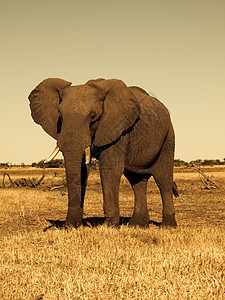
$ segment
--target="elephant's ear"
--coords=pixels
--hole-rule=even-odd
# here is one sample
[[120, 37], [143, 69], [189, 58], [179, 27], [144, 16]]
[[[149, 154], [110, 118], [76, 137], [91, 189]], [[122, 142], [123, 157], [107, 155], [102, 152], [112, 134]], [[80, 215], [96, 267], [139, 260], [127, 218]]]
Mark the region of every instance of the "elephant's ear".
[[58, 108], [60, 100], [59, 91], [62, 89], [71, 85], [71, 82], [66, 81], [58, 78], [50, 78], [43, 81], [32, 91], [28, 97], [30, 104], [31, 114], [33, 118], [36, 123], [41, 125], [46, 132], [54, 138], [57, 139], [57, 124], [59, 115]]
[[91, 85], [97, 89], [100, 93], [100, 95], [104, 95], [104, 111], [100, 119], [96, 132], [95, 131], [94, 145], [100, 147], [111, 143], [118, 139], [121, 135], [135, 123], [140, 114], [141, 110], [139, 105], [133, 93], [121, 80], [112, 79], [110, 80], [102, 80], [98, 82], [92, 82]]

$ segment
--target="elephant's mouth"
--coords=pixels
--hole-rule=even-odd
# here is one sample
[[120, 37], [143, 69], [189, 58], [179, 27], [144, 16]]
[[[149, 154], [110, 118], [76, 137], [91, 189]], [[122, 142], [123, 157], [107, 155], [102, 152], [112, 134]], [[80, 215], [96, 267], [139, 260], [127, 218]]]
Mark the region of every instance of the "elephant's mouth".
[[[60, 150], [58, 146], [56, 146], [51, 155], [46, 159], [45, 159], [44, 163], [48, 163], [54, 159], [59, 152]], [[90, 164], [91, 157], [90, 146], [89, 146], [85, 149], [84, 154], [85, 152], [85, 163], [86, 165]]]

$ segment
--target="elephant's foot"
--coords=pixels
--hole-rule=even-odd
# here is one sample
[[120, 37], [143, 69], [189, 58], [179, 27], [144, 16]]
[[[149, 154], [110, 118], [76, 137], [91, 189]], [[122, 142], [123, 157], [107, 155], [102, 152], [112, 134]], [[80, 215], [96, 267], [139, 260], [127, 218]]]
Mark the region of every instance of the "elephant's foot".
[[139, 226], [145, 228], [143, 227], [147, 227], [149, 226], [150, 218], [149, 220], [149, 216], [146, 212], [146, 214], [142, 214], [138, 215], [137, 214], [133, 215], [133, 216], [129, 222], [128, 225], [131, 226]]
[[114, 227], [119, 227], [120, 223], [120, 217], [118, 216], [114, 216], [116, 217], [106, 217], [105, 219], [105, 223], [107, 226]]
[[167, 215], [163, 216], [163, 219], [161, 224], [160, 227], [170, 227], [175, 228], [177, 227], [177, 223], [175, 219], [175, 214], [171, 214], [173, 215]]
[[71, 225], [75, 227], [82, 225], [83, 209], [84, 208], [78, 207], [69, 207], [68, 210], [65, 224], [67, 225]]

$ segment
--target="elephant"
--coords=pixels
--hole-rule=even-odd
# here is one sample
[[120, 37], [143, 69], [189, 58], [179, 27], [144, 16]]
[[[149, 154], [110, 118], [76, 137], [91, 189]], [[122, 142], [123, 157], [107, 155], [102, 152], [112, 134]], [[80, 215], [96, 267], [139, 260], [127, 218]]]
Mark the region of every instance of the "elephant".
[[68, 192], [68, 208], [65, 223], [76, 227], [82, 224], [84, 198], [90, 166], [90, 160], [93, 156], [99, 160], [99, 167], [103, 196], [103, 206], [106, 224], [110, 226], [119, 226], [120, 219], [119, 206], [119, 191], [120, 179], [123, 174], [128, 180], [134, 192], [134, 210], [128, 225], [146, 227], [150, 222], [147, 204], [146, 192], [148, 179], [153, 176], [160, 191], [163, 205], [161, 226], [177, 227], [173, 199], [173, 195], [177, 195], [176, 185], [173, 181], [173, 170], [175, 139], [174, 131], [169, 112], [161, 102], [141, 88], [133, 86], [129, 87], [121, 80], [115, 79], [100, 79], [91, 80], [81, 85], [72, 85], [72, 83], [59, 78], [49, 78], [42, 81], [29, 95], [31, 114], [34, 121], [38, 124], [52, 137], [58, 142], [56, 148], [48, 161], [61, 151], [64, 157]]

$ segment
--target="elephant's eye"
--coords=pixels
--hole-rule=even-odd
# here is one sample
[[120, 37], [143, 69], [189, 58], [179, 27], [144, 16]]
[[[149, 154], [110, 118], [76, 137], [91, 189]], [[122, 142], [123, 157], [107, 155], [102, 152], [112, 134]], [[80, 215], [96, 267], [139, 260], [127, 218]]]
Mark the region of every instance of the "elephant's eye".
[[60, 110], [58, 110], [59, 116], [59, 117], [62, 121], [63, 117], [62, 119], [62, 114]]
[[89, 113], [89, 115], [92, 121], [93, 119], [94, 121], [95, 116], [96, 118], [96, 113], [92, 111]]

